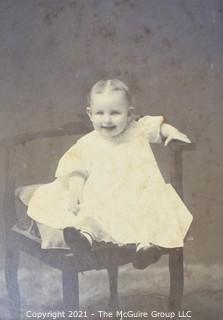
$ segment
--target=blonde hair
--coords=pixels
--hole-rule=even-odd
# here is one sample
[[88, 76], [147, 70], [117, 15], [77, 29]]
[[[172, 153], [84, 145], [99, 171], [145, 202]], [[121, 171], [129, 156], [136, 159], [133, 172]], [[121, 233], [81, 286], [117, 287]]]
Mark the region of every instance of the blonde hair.
[[131, 96], [129, 90], [129, 88], [121, 81], [117, 79], [111, 79], [107, 80], [101, 80], [94, 84], [90, 92], [89, 98], [88, 100], [91, 105], [92, 97], [97, 94], [101, 94], [107, 92], [118, 91], [122, 91], [125, 95], [129, 103], [131, 103]]

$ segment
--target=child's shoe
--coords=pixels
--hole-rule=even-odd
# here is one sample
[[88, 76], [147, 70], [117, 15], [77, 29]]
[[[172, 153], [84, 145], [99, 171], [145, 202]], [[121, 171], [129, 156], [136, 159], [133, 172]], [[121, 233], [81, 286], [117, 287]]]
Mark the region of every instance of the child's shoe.
[[82, 245], [80, 246], [86, 249], [90, 249], [92, 248], [93, 240], [90, 234], [85, 232], [83, 232], [73, 227], [68, 227], [63, 230], [64, 239], [67, 244], [72, 248], [73, 248], [76, 246]]
[[160, 247], [152, 244], [146, 245], [139, 244], [136, 249], [135, 257], [133, 263], [134, 268], [142, 270], [143, 269], [144, 269], [151, 264], [156, 263], [160, 258], [162, 254], [162, 251]]

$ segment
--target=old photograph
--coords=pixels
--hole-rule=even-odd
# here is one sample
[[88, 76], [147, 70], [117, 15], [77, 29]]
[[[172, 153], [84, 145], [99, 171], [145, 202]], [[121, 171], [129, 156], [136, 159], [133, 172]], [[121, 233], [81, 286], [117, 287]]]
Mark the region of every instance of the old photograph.
[[223, 256], [221, 247], [223, 219], [222, 213], [223, 149], [221, 138], [223, 134], [222, 81], [223, 57], [223, 3], [218, 0], [0, 0], [0, 7], [0, 199], [0, 319], [9, 320], [48, 319], [85, 319], [89, 320], [126, 319], [223, 320]]

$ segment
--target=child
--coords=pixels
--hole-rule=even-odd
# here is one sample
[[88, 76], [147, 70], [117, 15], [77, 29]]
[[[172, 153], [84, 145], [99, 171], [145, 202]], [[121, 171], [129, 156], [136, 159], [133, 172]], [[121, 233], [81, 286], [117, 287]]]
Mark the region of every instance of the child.
[[[160, 172], [149, 143], [160, 143], [164, 138], [166, 146], [171, 140], [175, 139], [189, 143], [187, 136], [168, 124], [165, 124], [162, 116], [146, 116], [137, 121], [133, 119], [133, 108], [128, 87], [120, 80], [101, 80], [94, 85], [90, 93], [90, 107], [86, 109], [93, 126], [94, 130], [84, 136], [63, 155], [59, 162], [56, 172], [56, 180], [52, 183], [39, 188], [34, 194], [29, 204], [28, 213], [34, 220], [55, 228], [64, 229], [65, 240], [70, 244], [81, 238], [90, 248], [94, 242], [105, 242], [123, 246], [134, 243], [137, 245], [134, 267], [141, 269], [158, 260], [165, 249], [183, 246], [185, 236], [192, 221], [192, 216], [174, 189], [170, 184], [166, 184]], [[47, 209], [41, 204], [48, 203]]]

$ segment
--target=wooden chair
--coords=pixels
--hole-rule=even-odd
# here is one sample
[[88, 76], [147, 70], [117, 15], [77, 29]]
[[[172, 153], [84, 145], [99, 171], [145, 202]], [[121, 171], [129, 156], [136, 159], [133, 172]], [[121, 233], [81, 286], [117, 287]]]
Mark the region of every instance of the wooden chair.
[[[0, 142], [1, 147], [5, 153], [5, 188], [3, 208], [3, 215], [5, 223], [5, 241], [6, 245], [5, 266], [5, 275], [12, 319], [19, 319], [20, 313], [20, 302], [19, 287], [17, 278], [17, 274], [19, 263], [19, 254], [21, 250], [31, 256], [35, 257], [52, 267], [62, 271], [63, 291], [63, 300], [64, 310], [78, 310], [79, 306], [79, 290], [78, 273], [84, 271], [92, 270], [107, 269], [109, 278], [110, 292], [110, 306], [116, 306], [118, 302], [118, 267], [131, 262], [134, 254], [134, 248], [125, 249], [115, 248], [106, 248], [93, 252], [84, 253], [82, 252], [74, 254], [61, 249], [53, 249], [45, 250], [41, 249], [41, 243], [40, 238], [31, 235], [26, 236], [15, 226], [17, 222], [15, 203], [15, 180], [16, 174], [15, 170], [16, 148], [19, 145], [33, 141], [33, 140], [72, 135], [81, 135], [91, 130], [86, 125], [85, 121], [80, 121], [58, 129], [24, 134], [7, 138], [3, 138]], [[169, 249], [169, 266], [170, 282], [169, 301], [168, 305], [170, 310], [180, 310], [184, 284], [183, 257], [183, 248]], [[183, 151], [194, 149], [194, 145], [175, 142], [170, 144], [169, 149], [171, 158], [170, 181], [177, 191], [180, 196], [183, 197], [182, 176], [183, 167], [182, 156]]]

